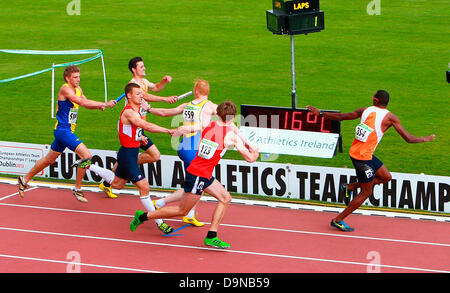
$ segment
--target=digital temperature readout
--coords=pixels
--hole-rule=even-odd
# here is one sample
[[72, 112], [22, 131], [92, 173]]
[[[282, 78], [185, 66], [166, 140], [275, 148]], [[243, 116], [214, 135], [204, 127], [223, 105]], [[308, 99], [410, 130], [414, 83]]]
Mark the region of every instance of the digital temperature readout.
[[[303, 107], [299, 109], [280, 107], [262, 106], [250, 105], [241, 105], [241, 115], [242, 117], [241, 126], [259, 127], [266, 128], [290, 130], [319, 132], [326, 133], [340, 133], [340, 121], [327, 119], [322, 116], [317, 116]], [[324, 110], [324, 112], [338, 112], [340, 111]]]

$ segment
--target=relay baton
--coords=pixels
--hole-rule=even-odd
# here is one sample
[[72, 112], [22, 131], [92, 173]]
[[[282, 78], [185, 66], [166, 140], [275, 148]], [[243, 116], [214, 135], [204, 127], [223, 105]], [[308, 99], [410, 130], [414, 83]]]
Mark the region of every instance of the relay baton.
[[194, 92], [190, 91], [188, 92], [187, 92], [177, 97], [177, 99], [178, 101], [188, 96], [192, 95], [192, 93]]
[[116, 103], [118, 102], [125, 97], [125, 93], [122, 93], [119, 97], [115, 99]]
[[[191, 91], [188, 92], [183, 94], [177, 97], [177, 100], [180, 100], [188, 96], [192, 95], [193, 92]], [[118, 102], [125, 97], [125, 93], [122, 93], [119, 97], [115, 99], [116, 103]]]

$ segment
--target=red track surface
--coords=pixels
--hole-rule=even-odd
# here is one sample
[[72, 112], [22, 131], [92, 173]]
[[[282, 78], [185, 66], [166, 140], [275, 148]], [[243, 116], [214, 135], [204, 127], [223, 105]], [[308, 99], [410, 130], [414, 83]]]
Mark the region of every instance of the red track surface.
[[[221, 239], [230, 243], [232, 248], [224, 251], [208, 248], [202, 244], [209, 225], [199, 228], [188, 226], [174, 233], [180, 236], [163, 236], [152, 221], [148, 221], [132, 233], [128, 228], [135, 210], [142, 209], [139, 197], [130, 195], [122, 195], [117, 199], [107, 199], [103, 193], [84, 192], [90, 202], [82, 203], [75, 200], [69, 189], [29, 188], [23, 199], [16, 194], [17, 186], [0, 183], [0, 272], [43, 272], [62, 273], [78, 269], [82, 272], [129, 272], [214, 273], [280, 273], [355, 272], [380, 271], [384, 273], [397, 272], [450, 272], [450, 223], [443, 222], [374, 216], [350, 215], [346, 222], [356, 230], [345, 234], [329, 226], [329, 222], [335, 213], [309, 211], [231, 204], [224, 219], [218, 234]], [[200, 221], [209, 222], [215, 206], [215, 202], [201, 202], [197, 209]], [[186, 225], [179, 220], [166, 220], [176, 229]], [[77, 259], [80, 265], [72, 264]]]

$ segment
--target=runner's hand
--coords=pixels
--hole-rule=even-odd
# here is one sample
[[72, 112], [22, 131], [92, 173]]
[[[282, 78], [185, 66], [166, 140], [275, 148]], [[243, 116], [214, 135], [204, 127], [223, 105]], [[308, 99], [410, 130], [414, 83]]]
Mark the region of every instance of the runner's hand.
[[168, 75], [167, 75], [163, 77], [163, 80], [168, 83], [171, 83], [172, 79], [172, 77]]
[[141, 140], [140, 141], [141, 145], [145, 145], [144, 146], [148, 144], [148, 140], [146, 136], [141, 136]]
[[168, 133], [172, 136], [179, 136], [181, 135], [177, 129], [168, 129]]
[[171, 97], [166, 97], [165, 100], [165, 102], [167, 102], [171, 104], [172, 104], [178, 101], [178, 97], [176, 96], [169, 96]]
[[320, 115], [320, 110], [312, 106], [307, 105], [306, 108], [315, 115], [318, 116]]
[[423, 142], [428, 142], [434, 140], [435, 136], [435, 134], [431, 134], [433, 135], [430, 135], [426, 137], [425, 137]]
[[111, 100], [106, 103], [106, 107], [113, 108], [117, 103], [115, 100]]

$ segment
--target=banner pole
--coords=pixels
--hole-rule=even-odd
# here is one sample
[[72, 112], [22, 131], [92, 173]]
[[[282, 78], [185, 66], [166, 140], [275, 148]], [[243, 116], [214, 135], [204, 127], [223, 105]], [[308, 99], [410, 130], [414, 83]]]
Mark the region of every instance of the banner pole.
[[51, 95], [51, 117], [52, 119], [55, 118], [54, 112], [55, 106], [55, 72], [54, 63], [52, 63], [52, 78]]
[[107, 101], [108, 94], [107, 91], [107, 85], [106, 74], [104, 61], [103, 54], [102, 52], [101, 57], [103, 72], [104, 82], [105, 98], [105, 104]]

